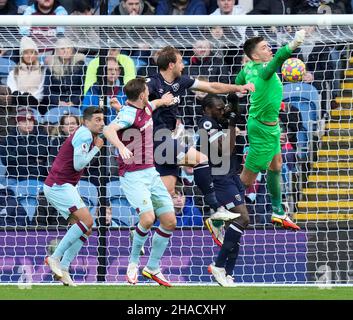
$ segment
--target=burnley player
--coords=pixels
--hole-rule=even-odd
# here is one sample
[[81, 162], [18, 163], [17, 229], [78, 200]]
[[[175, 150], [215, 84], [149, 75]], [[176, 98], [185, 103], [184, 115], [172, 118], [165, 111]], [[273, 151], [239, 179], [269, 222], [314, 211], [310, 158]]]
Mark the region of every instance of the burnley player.
[[[235, 148], [236, 132], [236, 115], [235, 110], [237, 106], [233, 105], [229, 116], [228, 133], [225, 134], [223, 125], [225, 112], [225, 105], [222, 98], [213, 94], [209, 94], [202, 100], [202, 106], [204, 114], [198, 123], [199, 129], [199, 139], [197, 145], [198, 150], [206, 149], [209, 153], [209, 164], [212, 168], [214, 173], [212, 176], [217, 200], [230, 211], [238, 215], [238, 217], [229, 223], [226, 229], [223, 242], [217, 242], [222, 247], [215, 262], [208, 267], [209, 272], [213, 275], [218, 283], [222, 286], [230, 286], [234, 284], [232, 276], [239, 250], [240, 241], [244, 231], [249, 223], [249, 217], [245, 202], [245, 190], [239, 177], [236, 173], [237, 161], [233, 154]], [[216, 164], [211, 161], [212, 157], [212, 153], [221, 156], [222, 162]], [[209, 225], [213, 223], [210, 218], [205, 221], [208, 228], [212, 233], [214, 228]], [[227, 161], [227, 166], [221, 163]], [[214, 237], [215, 241], [218, 241], [217, 237]]]
[[153, 130], [152, 111], [158, 106], [169, 105], [173, 100], [173, 96], [167, 94], [150, 104], [148, 100], [149, 91], [144, 78], [130, 80], [123, 89], [127, 97], [127, 102], [113, 122], [104, 129], [104, 134], [110, 143], [116, 147], [119, 151], [118, 159], [120, 180], [122, 188], [129, 202], [139, 214], [140, 220], [134, 232], [132, 246], [126, 278], [129, 283], [136, 284], [138, 277], [138, 272], [140, 252], [156, 219], [160, 219], [160, 225], [156, 230], [152, 239], [152, 247], [147, 265], [142, 269], [142, 275], [164, 286], [171, 286], [159, 269], [160, 261], [168, 245], [169, 240], [176, 225], [176, 219], [172, 199], [154, 166], [153, 149]]
[[150, 94], [150, 100], [159, 99], [164, 93], [171, 93], [174, 97], [174, 102], [172, 105], [157, 109], [153, 114], [154, 128], [154, 154], [157, 170], [160, 174], [165, 185], [172, 196], [175, 194], [175, 187], [178, 175], [178, 166], [182, 165], [187, 166], [192, 166], [194, 170], [194, 176], [195, 182], [202, 192], [205, 198], [205, 201], [215, 213], [210, 216], [214, 220], [222, 220], [226, 221], [237, 217], [234, 214], [225, 209], [216, 198], [213, 186], [210, 169], [207, 156], [199, 152], [193, 147], [189, 147], [185, 145], [177, 138], [172, 137], [178, 130], [177, 124], [178, 110], [181, 97], [185, 96], [187, 89], [191, 89], [209, 93], [225, 93], [254, 91], [254, 87], [251, 83], [243, 85], [234, 85], [215, 82], [209, 82], [197, 80], [182, 74], [184, 66], [181, 54], [175, 47], [167, 46], [158, 52], [157, 64], [159, 68], [159, 73], [148, 78], [147, 82]]
[[67, 232], [51, 256], [46, 257], [45, 261], [49, 266], [56, 277], [66, 285], [75, 286], [69, 274], [69, 266], [80, 250], [92, 231], [93, 221], [91, 214], [81, 198], [76, 187], [86, 167], [103, 145], [103, 141], [98, 135], [103, 132], [104, 124], [104, 120], [103, 111], [94, 107], [89, 107], [84, 111], [83, 118], [83, 125], [67, 138], [61, 148], [44, 183], [44, 193], [49, 203], [54, 206], [65, 219], [69, 219], [73, 224]]

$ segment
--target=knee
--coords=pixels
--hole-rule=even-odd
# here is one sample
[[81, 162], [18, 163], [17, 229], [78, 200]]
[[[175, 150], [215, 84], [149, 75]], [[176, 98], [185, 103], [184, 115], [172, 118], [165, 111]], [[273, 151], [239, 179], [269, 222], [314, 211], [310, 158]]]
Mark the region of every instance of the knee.
[[166, 220], [168, 221], [163, 221], [163, 223], [161, 223], [162, 227], [167, 230], [170, 231], [174, 231], [176, 227], [177, 221], [176, 223], [176, 219], [174, 216], [173, 218]]
[[239, 218], [239, 223], [243, 229], [246, 229], [247, 227], [250, 223], [250, 219], [248, 213], [244, 214], [242, 214]]
[[199, 153], [198, 162], [199, 164], [202, 163], [208, 162], [208, 158], [205, 154], [201, 153]]
[[152, 214], [143, 214], [141, 215], [140, 216], [140, 224], [143, 228], [147, 229], [151, 229], [155, 221], [155, 216]]
[[248, 213], [245, 207], [240, 210], [237, 211], [241, 214], [240, 217], [237, 218], [232, 221], [232, 225], [233, 224], [240, 227], [244, 230], [246, 229], [250, 222], [249, 214]]
[[82, 221], [88, 229], [89, 230], [91, 230], [93, 226], [93, 219], [91, 215], [87, 215], [89, 216], [85, 217], [84, 221]]
[[281, 171], [282, 169], [282, 157], [278, 157], [271, 165], [269, 169], [273, 171]]

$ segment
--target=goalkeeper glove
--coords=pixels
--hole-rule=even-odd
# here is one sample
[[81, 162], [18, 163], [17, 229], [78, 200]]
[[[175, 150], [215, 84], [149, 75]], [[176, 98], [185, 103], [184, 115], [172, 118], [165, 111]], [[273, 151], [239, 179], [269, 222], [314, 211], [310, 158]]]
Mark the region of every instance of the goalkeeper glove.
[[295, 33], [295, 35], [294, 39], [290, 42], [288, 43], [288, 47], [293, 51], [301, 45], [304, 41], [305, 37], [305, 33], [306, 33], [304, 29], [301, 29]]

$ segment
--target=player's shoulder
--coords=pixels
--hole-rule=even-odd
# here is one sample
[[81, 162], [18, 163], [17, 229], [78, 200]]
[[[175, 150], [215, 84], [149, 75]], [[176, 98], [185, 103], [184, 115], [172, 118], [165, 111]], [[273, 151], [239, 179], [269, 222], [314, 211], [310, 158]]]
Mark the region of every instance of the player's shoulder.
[[117, 116], [118, 120], [120, 118], [126, 117], [135, 118], [137, 112], [137, 108], [133, 107], [129, 105], [124, 105], [120, 111]]
[[155, 73], [157, 74], [147, 75], [147, 78], [146, 76], [145, 80], [148, 86], [149, 85], [154, 84], [160, 82], [160, 77], [161, 77], [159, 73]]
[[116, 117], [113, 121], [116, 124], [122, 123], [126, 124], [123, 126], [126, 126], [127, 124], [132, 125], [134, 122], [136, 117], [137, 111], [137, 109], [129, 105], [124, 105], [119, 112]]
[[219, 126], [216, 120], [208, 116], [205, 115], [201, 117], [198, 122], [198, 127], [201, 129], [209, 130], [212, 129], [218, 129], [219, 127]]
[[84, 141], [93, 140], [92, 132], [85, 126], [84, 127], [83, 125], [79, 127], [74, 134], [73, 137], [72, 141], [73, 143], [77, 141]]

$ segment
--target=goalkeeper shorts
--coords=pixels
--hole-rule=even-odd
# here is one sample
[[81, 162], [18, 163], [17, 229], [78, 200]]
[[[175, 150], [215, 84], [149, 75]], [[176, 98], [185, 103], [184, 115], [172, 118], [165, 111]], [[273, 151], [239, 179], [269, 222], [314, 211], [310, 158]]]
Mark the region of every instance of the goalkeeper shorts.
[[263, 170], [267, 170], [271, 163], [274, 156], [281, 153], [280, 138], [281, 132], [279, 124], [272, 126], [264, 124], [256, 119], [251, 117], [249, 117], [247, 125], [249, 144], [249, 151], [246, 157], [245, 164], [245, 168], [255, 173], [257, 173]]
[[44, 184], [43, 190], [46, 198], [49, 203], [67, 220], [71, 214], [79, 209], [86, 207], [86, 206], [79, 193], [76, 186], [68, 183], [64, 183], [66, 184], [60, 185], [55, 184], [51, 187]]

